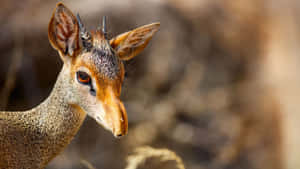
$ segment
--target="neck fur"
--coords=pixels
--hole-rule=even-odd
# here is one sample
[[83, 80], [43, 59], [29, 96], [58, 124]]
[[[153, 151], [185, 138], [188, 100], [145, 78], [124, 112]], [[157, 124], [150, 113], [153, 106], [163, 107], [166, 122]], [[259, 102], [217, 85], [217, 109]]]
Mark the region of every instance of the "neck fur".
[[[39, 168], [46, 165], [49, 161], [62, 151], [71, 141], [81, 126], [87, 114], [81, 110], [78, 106], [69, 103], [67, 90], [66, 81], [70, 80], [64, 67], [58, 76], [57, 81], [49, 97], [42, 103], [38, 106], [30, 110], [22, 112], [0, 112], [0, 150], [0, 155], [5, 148], [8, 152], [3, 152], [9, 156], [5, 159], [22, 159], [24, 155], [29, 160], [35, 161], [33, 166], [23, 166], [30, 164], [21, 162], [20, 160], [18, 164], [26, 168]], [[13, 147], [23, 147], [25, 153], [13, 152], [14, 151]], [[17, 168], [20, 166], [14, 166], [11, 168]], [[10, 158], [10, 154], [15, 155]], [[0, 167], [2, 162], [0, 157]], [[26, 148], [22, 146], [26, 144]], [[16, 133], [16, 131], [21, 133]]]

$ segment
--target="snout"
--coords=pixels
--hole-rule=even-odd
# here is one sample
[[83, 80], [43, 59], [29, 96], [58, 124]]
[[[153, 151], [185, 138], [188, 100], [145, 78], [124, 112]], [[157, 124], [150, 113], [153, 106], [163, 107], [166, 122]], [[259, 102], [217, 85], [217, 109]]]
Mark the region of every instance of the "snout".
[[123, 104], [120, 100], [116, 99], [111, 99], [113, 100], [108, 101], [103, 104], [102, 105], [100, 111], [98, 110], [96, 114], [91, 115], [96, 121], [106, 129], [112, 132], [114, 136], [118, 138], [127, 134], [128, 129], [128, 125], [127, 114], [125, 108]]
[[123, 104], [121, 101], [117, 101], [119, 102], [114, 105], [115, 106], [108, 106], [108, 109], [112, 109], [111, 112], [109, 112], [107, 113], [108, 119], [111, 123], [111, 130], [115, 137], [120, 137], [126, 135], [128, 130], [128, 125], [127, 114]]
[[118, 138], [127, 134], [128, 128], [128, 123], [127, 114], [125, 108], [123, 104], [113, 91], [114, 90], [106, 90], [106, 92], [103, 96], [98, 98], [99, 102], [92, 107], [94, 107], [88, 114], [93, 118], [101, 125], [106, 129], [112, 132], [114, 136]]

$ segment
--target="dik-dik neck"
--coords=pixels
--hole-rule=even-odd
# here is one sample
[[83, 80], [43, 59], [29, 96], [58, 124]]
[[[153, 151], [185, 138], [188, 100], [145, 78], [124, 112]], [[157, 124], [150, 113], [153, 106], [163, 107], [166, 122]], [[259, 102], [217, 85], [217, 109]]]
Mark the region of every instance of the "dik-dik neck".
[[70, 77], [69, 73], [64, 66], [58, 77], [55, 85], [49, 97], [41, 104], [32, 110], [30, 111], [33, 115], [38, 117], [37, 121], [39, 126], [43, 131], [48, 133], [56, 138], [60, 138], [68, 142], [72, 139], [80, 127], [86, 115], [86, 113], [82, 111], [80, 107], [71, 103], [70, 98], [71, 97], [69, 93], [72, 92], [68, 85], [70, 82]]
[[[49, 161], [62, 151], [64, 147], [68, 145], [80, 127], [86, 115], [79, 107], [70, 103], [68, 91], [68, 82], [70, 79], [64, 67], [59, 75], [56, 83], [49, 97], [45, 101], [35, 108], [28, 111], [20, 112], [0, 112], [0, 169], [4, 164], [5, 168], [20, 168], [21, 166], [25, 168], [41, 168], [46, 165]], [[27, 160], [35, 162], [30, 163], [26, 163]], [[24, 161], [24, 157], [28, 158]]]
[[68, 84], [70, 84], [70, 76], [65, 65], [62, 70], [59, 74], [56, 82], [53, 89], [48, 98], [39, 105], [31, 110], [20, 112], [0, 112], [0, 119], [6, 119], [11, 122], [18, 121], [15, 123], [19, 123], [23, 121], [24, 124], [34, 128], [38, 128], [43, 132], [47, 132], [52, 135], [57, 134], [65, 134], [67, 135], [71, 133], [74, 134], [72, 131], [77, 131], [84, 119], [86, 115], [86, 113], [82, 111], [80, 107], [72, 103], [72, 96], [69, 94], [72, 92]]

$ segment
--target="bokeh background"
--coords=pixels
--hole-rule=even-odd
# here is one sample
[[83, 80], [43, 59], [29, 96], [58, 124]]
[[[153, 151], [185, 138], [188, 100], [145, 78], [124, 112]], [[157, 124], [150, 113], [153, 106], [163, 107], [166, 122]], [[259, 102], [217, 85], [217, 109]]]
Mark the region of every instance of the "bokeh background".
[[[126, 79], [123, 86], [122, 97], [129, 116], [129, 134], [121, 139], [116, 139], [88, 116], [76, 137], [63, 153], [50, 163], [47, 169], [80, 169], [86, 167], [80, 163], [81, 159], [88, 160], [96, 169], [120, 169], [126, 167], [126, 159], [136, 147], [148, 145], [157, 148], [167, 148], [177, 153], [182, 159], [187, 169], [300, 169], [299, 143], [300, 113], [298, 101], [300, 100], [300, 78], [298, 73], [300, 64], [299, 50], [300, 34], [300, 1], [296, 0], [134, 0], [65, 0], [64, 3], [75, 13], [80, 13], [82, 20], [89, 29], [95, 29], [100, 24], [103, 14], [108, 17], [109, 38], [131, 29], [157, 21], [161, 22], [161, 28], [145, 50], [133, 60], [126, 62]], [[54, 0], [0, 0], [0, 110], [25, 110], [36, 106], [49, 95], [62, 65], [61, 61], [56, 51], [52, 49], [48, 41], [47, 28], [53, 9], [58, 1]], [[154, 164], [147, 160], [144, 168], [174, 169], [174, 165]]]

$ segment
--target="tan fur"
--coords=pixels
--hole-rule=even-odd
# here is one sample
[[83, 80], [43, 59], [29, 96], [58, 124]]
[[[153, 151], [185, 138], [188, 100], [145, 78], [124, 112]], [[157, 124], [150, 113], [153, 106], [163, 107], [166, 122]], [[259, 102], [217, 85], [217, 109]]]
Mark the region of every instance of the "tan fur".
[[[59, 75], [56, 83], [49, 97], [42, 103], [38, 106], [30, 110], [22, 112], [0, 112], [0, 168], [11, 169], [17, 169], [21, 168], [32, 169], [39, 169], [43, 168], [70, 143], [82, 124], [87, 114], [93, 118], [101, 125], [112, 132], [117, 137], [127, 134], [128, 124], [126, 110], [120, 98], [122, 84], [124, 77], [124, 67], [121, 56], [123, 57], [132, 58], [144, 49], [153, 35], [158, 29], [157, 23], [149, 33], [149, 27], [139, 33], [129, 33], [131, 39], [135, 39], [133, 44], [128, 38], [121, 40], [116, 37], [112, 47], [110, 41], [106, 39], [102, 32], [98, 30], [92, 34], [93, 45], [87, 50], [80, 45], [79, 36], [79, 26], [78, 22], [70, 10], [61, 3], [58, 3], [50, 21], [48, 33], [49, 40], [54, 49], [57, 50], [64, 62], [64, 65]], [[77, 72], [84, 72], [90, 76], [91, 84], [82, 84], [77, 81]], [[92, 88], [96, 94], [90, 94]], [[126, 50], [119, 50], [126, 46]]]
[[66, 90], [64, 82], [69, 76], [65, 73], [63, 69], [59, 76], [55, 86], [50, 96], [42, 103], [34, 109], [24, 112], [0, 112], [0, 168], [12, 168], [10, 169], [23, 168], [29, 169], [38, 168], [44, 168], [49, 161], [62, 151], [65, 146], [68, 145], [80, 127], [86, 115], [78, 106], [68, 104], [67, 99], [61, 96], [67, 96], [69, 91]]

